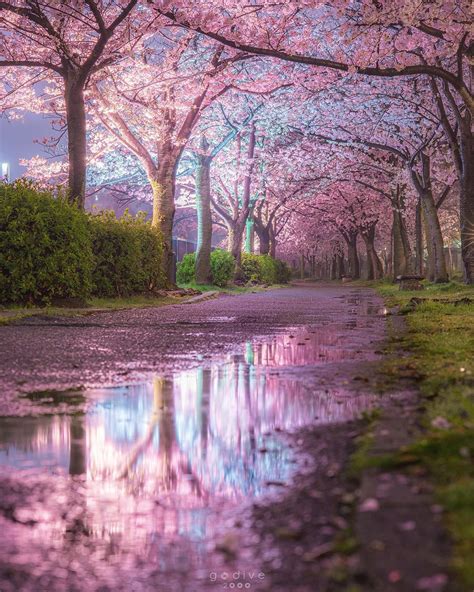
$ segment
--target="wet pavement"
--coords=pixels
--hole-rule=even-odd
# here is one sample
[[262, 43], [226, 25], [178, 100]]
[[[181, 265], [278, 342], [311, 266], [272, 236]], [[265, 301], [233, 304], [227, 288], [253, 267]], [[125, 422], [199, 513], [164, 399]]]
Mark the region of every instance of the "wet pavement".
[[[255, 520], [255, 512], [284, 503], [296, 482], [312, 477], [319, 465], [327, 468], [325, 433], [341, 455], [347, 444], [336, 445], [333, 431], [349, 424], [378, 401], [367, 387], [367, 377], [380, 357], [377, 349], [385, 333], [384, 311], [380, 300], [367, 290], [322, 286], [301, 286], [255, 294], [227, 296], [200, 304], [96, 314], [73, 318], [34, 317], [0, 329], [1, 384], [3, 392], [0, 425], [0, 524], [3, 535], [0, 545], [0, 591], [132, 590], [269, 589], [278, 578], [278, 541], [261, 533], [263, 518]], [[304, 446], [303, 431], [317, 434], [315, 446]], [[232, 582], [225, 578], [237, 569], [241, 575]], [[279, 539], [295, 539], [290, 530]]]

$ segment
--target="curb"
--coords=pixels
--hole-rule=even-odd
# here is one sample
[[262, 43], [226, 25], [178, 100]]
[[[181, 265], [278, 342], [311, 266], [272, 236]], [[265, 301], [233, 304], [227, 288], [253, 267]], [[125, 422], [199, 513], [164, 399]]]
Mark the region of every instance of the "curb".
[[185, 304], [191, 304], [198, 303], [213, 299], [219, 296], [220, 292], [218, 291], [211, 291], [196, 296], [189, 299], [182, 303]]

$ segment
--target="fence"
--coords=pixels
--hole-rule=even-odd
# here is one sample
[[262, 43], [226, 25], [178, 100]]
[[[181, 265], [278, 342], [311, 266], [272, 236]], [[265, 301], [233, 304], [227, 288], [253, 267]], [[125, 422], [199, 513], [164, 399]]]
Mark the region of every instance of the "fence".
[[186, 254], [196, 252], [197, 243], [193, 241], [189, 241], [185, 239], [177, 238], [172, 238], [172, 249], [175, 254], [177, 262], [180, 262]]

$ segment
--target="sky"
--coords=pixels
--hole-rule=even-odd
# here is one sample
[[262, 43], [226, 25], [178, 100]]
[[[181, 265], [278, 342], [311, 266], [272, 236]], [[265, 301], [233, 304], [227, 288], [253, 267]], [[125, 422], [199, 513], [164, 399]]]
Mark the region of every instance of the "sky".
[[52, 136], [51, 122], [40, 115], [31, 113], [25, 115], [23, 119], [10, 121], [0, 117], [0, 163], [8, 162], [10, 165], [10, 179], [13, 180], [22, 175], [26, 168], [19, 165], [19, 160], [23, 158], [30, 158], [37, 155], [44, 155], [44, 151], [42, 146], [34, 143], [34, 139], [40, 139], [45, 136]]

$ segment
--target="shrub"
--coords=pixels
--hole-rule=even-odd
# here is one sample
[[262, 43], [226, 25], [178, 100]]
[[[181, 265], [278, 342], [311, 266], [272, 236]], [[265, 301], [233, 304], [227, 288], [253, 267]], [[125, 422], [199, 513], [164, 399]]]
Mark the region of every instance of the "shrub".
[[[213, 284], [222, 287], [226, 285], [233, 276], [235, 265], [235, 259], [228, 251], [217, 249], [211, 252], [211, 271]], [[185, 254], [182, 260], [177, 266], [177, 282], [181, 284], [187, 284], [195, 281], [195, 253]]]
[[87, 216], [75, 206], [70, 204], [62, 193], [55, 197], [50, 191], [40, 190], [28, 181], [20, 180], [10, 184], [0, 184], [0, 301], [12, 303], [48, 303], [52, 298], [87, 297], [91, 290], [91, 273], [93, 261]]
[[182, 261], [177, 264], [177, 274], [176, 278], [178, 283], [183, 284], [192, 283], [195, 279], [195, 253], [191, 253], [184, 255]]
[[89, 219], [95, 263], [92, 275], [94, 294], [105, 297], [127, 296], [137, 293], [142, 293], [165, 285], [165, 279], [161, 272], [162, 244], [159, 232], [151, 227], [143, 215], [132, 216], [127, 212], [118, 220], [113, 211], [104, 211], [97, 214], [91, 215]]
[[214, 284], [221, 287], [225, 286], [233, 277], [235, 266], [235, 260], [231, 253], [221, 249], [217, 249], [211, 252], [211, 271]]
[[285, 262], [276, 258], [277, 269], [278, 283], [286, 284], [291, 280], [292, 276], [292, 272], [290, 266]]
[[278, 282], [278, 267], [275, 259], [268, 255], [259, 255], [260, 273], [260, 278], [262, 283], [267, 284], [273, 284]]
[[241, 263], [242, 277], [243, 281], [248, 282], [261, 283], [260, 265], [260, 261], [259, 263], [260, 256], [256, 254], [246, 253], [242, 253], [241, 259]]
[[282, 283], [287, 283], [291, 278], [291, 272], [288, 266], [285, 262], [275, 259], [268, 255], [260, 255], [247, 253], [243, 253], [241, 266], [242, 270], [243, 280], [247, 282], [251, 282], [267, 284]]

